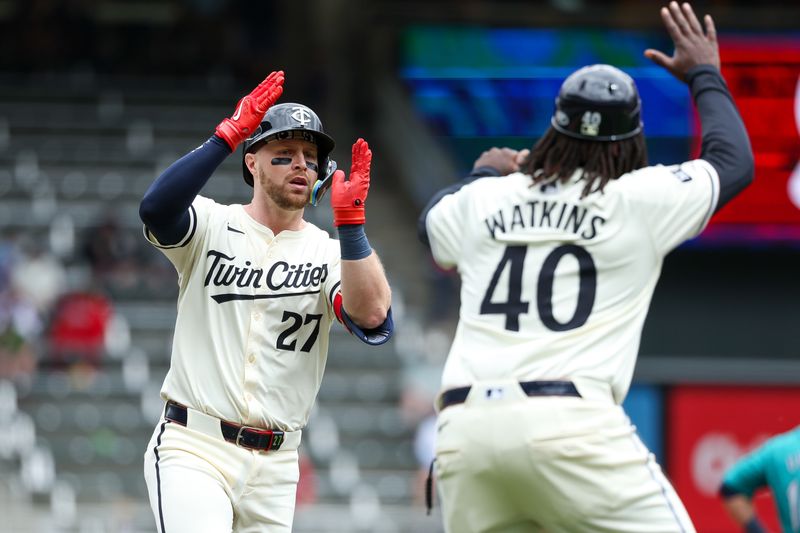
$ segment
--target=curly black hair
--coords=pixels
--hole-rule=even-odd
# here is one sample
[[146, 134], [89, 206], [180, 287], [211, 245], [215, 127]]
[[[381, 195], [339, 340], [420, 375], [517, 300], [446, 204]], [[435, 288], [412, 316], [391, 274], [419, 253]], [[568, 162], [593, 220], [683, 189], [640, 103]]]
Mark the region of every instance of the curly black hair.
[[594, 192], [602, 192], [608, 182], [628, 172], [647, 166], [647, 150], [643, 134], [619, 141], [592, 141], [573, 138], [562, 134], [550, 127], [532, 148], [531, 153], [524, 165], [528, 174], [532, 176], [534, 185], [558, 180], [565, 183], [579, 167], [583, 172], [581, 179], [586, 182], [581, 195], [582, 198]]

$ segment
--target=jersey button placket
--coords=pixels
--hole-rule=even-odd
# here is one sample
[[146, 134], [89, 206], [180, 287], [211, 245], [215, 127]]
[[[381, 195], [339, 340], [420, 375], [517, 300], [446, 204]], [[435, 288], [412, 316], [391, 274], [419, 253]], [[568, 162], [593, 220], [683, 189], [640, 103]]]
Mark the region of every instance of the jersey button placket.
[[253, 404], [254, 398], [252, 392], [254, 389], [254, 384], [258, 379], [256, 366], [258, 346], [254, 339], [253, 333], [259, 326], [258, 321], [254, 318], [260, 314], [256, 310], [257, 304], [255, 303], [251, 306], [250, 313], [251, 324], [244, 355], [244, 366], [243, 370], [244, 378], [244, 401], [247, 407], [247, 412], [252, 414], [254, 408]]
[[[261, 313], [255, 308], [251, 314], [251, 329], [261, 327], [260, 321], [261, 319]], [[250, 351], [247, 357], [247, 362], [251, 365], [256, 362], [256, 355], [253, 346], [254, 343], [251, 338], [250, 347]]]
[[255, 300], [250, 310], [250, 324], [244, 362], [244, 398], [247, 405], [249, 414], [257, 417], [261, 410], [261, 396], [265, 390], [262, 363], [265, 351], [264, 338], [265, 320], [267, 316], [267, 308], [269, 300]]

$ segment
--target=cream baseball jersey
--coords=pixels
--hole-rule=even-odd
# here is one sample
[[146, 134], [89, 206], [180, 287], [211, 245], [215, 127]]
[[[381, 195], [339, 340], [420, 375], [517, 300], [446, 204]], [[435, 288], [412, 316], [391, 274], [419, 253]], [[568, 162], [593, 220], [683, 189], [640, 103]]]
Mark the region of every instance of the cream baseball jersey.
[[145, 227], [145, 236], [169, 258], [179, 274], [178, 312], [172, 348], [171, 365], [161, 390], [162, 397], [235, 423], [292, 431], [305, 427], [321, 382], [327, 356], [330, 326], [336, 318], [335, 305], [340, 305], [340, 254], [338, 242], [310, 222], [300, 231], [283, 231], [276, 235], [250, 217], [240, 205], [223, 205], [198, 195], [190, 208], [191, 225], [184, 239], [175, 246], [161, 246]]
[[435, 262], [446, 268], [457, 267], [461, 277], [461, 306], [456, 334], [443, 372], [443, 390], [471, 384], [477, 381], [512, 377], [521, 381], [578, 378], [604, 379], [612, 388], [615, 401], [621, 404], [630, 385], [645, 317], [661, 268], [663, 257], [678, 244], [698, 234], [705, 227], [717, 204], [719, 184], [715, 168], [701, 159], [674, 166], [650, 166], [609, 181], [604, 191], [580, 198], [584, 184], [578, 172], [566, 183], [533, 186], [530, 177], [522, 173], [478, 179], [443, 197], [426, 215], [426, 228]]

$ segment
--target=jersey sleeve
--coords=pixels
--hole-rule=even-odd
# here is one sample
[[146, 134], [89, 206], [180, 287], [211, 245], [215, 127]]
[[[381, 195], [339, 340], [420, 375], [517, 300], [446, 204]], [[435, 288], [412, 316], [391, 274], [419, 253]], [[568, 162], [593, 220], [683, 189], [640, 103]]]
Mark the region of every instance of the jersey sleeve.
[[463, 225], [466, 215], [466, 203], [470, 188], [466, 187], [441, 198], [438, 203], [431, 208], [427, 215], [425, 223], [428, 237], [433, 258], [438, 265], [444, 268], [451, 268], [458, 264], [462, 253]]
[[189, 228], [184, 236], [178, 243], [170, 245], [162, 245], [152, 233], [143, 225], [143, 230], [145, 238], [165, 255], [175, 267], [179, 274], [183, 273], [185, 268], [192, 263], [191, 259], [202, 247], [211, 215], [216, 204], [213, 200], [198, 195], [189, 208], [190, 218]]
[[696, 236], [705, 228], [716, 207], [719, 196], [719, 178], [714, 167], [704, 160], [699, 159], [672, 166], [657, 166], [647, 167], [621, 177], [619, 184], [625, 199], [635, 220], [641, 223], [649, 233], [656, 249], [664, 255], [686, 240]]
[[724, 475], [722, 485], [726, 494], [741, 494], [751, 497], [756, 490], [767, 485], [766, 472], [766, 468], [769, 457], [769, 442], [763, 446], [740, 459], [732, 467], [728, 469]]

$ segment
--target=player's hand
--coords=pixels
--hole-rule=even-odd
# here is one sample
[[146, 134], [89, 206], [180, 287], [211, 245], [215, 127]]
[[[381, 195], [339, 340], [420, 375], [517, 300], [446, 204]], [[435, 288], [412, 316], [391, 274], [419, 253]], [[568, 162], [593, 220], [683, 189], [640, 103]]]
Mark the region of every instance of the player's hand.
[[698, 19], [689, 3], [679, 4], [673, 0], [668, 7], [662, 7], [660, 12], [662, 20], [674, 44], [675, 48], [672, 58], [655, 49], [647, 49], [643, 55], [668, 70], [671, 74], [682, 81], [686, 82], [686, 73], [695, 66], [708, 64], [720, 69], [720, 60], [715, 25], [710, 15], [704, 15], [705, 34]]
[[494, 168], [498, 171], [500, 176], [504, 176], [514, 172], [519, 171], [521, 166], [530, 154], [529, 149], [524, 149], [520, 151], [505, 147], [503, 148], [493, 147], [488, 150], [483, 152], [474, 163], [473, 170], [486, 166]]
[[259, 125], [265, 113], [283, 93], [284, 71], [273, 72], [250, 93], [239, 100], [234, 114], [229, 118], [225, 118], [221, 123], [217, 125], [215, 133], [224, 140], [233, 151], [243, 141], [251, 135]]
[[350, 174], [346, 179], [344, 171], [338, 169], [333, 176], [331, 204], [334, 218], [334, 223], [336, 227], [347, 224], [365, 224], [365, 203], [368, 193], [370, 181], [370, 170], [372, 154], [367, 142], [360, 137], [352, 146], [352, 162]]

